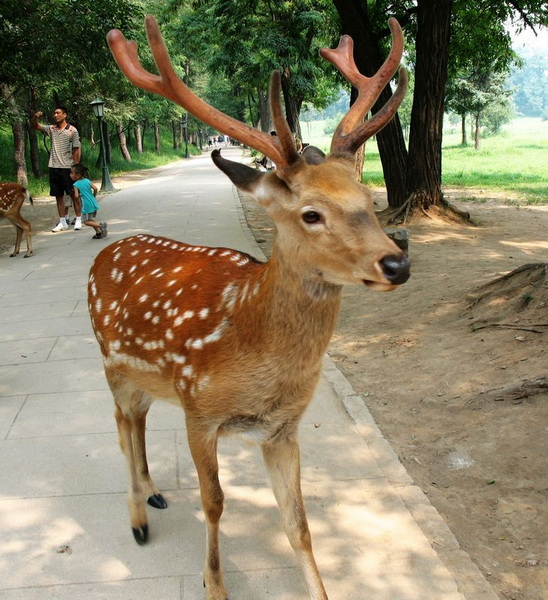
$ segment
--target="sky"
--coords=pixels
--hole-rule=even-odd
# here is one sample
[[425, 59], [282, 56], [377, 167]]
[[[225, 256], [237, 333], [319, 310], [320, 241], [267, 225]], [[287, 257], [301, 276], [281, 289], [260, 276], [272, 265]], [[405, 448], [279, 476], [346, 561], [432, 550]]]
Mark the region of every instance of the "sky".
[[[519, 54], [519, 50], [525, 47], [529, 49], [540, 50], [544, 50], [548, 54], [548, 28], [544, 27], [536, 27], [537, 37], [529, 28], [520, 34], [512, 33], [514, 51], [515, 49]], [[510, 24], [509, 28], [511, 32], [514, 30]]]

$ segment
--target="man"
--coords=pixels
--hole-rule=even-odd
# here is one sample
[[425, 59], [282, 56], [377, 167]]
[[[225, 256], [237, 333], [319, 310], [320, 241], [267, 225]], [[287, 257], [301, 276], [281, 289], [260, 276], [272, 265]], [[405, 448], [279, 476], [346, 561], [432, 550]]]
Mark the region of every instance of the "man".
[[44, 114], [39, 110], [31, 120], [31, 126], [49, 137], [51, 141], [51, 148], [49, 161], [50, 195], [55, 196], [60, 221], [57, 226], [53, 228], [52, 233], [70, 229], [67, 220], [68, 209], [65, 205], [64, 200], [65, 193], [71, 197], [76, 216], [74, 229], [79, 231], [82, 227], [81, 218], [81, 204], [79, 198], [75, 197], [73, 189], [73, 183], [70, 175], [72, 166], [79, 163], [81, 158], [81, 151], [78, 130], [67, 122], [67, 109], [61, 105], [54, 109], [53, 115], [54, 125], [42, 125], [38, 121]]

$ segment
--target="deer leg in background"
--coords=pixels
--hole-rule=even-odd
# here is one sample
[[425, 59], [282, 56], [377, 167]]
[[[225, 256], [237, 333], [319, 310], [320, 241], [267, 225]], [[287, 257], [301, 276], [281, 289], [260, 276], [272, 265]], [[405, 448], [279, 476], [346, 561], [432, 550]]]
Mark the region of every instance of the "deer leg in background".
[[206, 557], [203, 576], [207, 594], [207, 600], [227, 600], [227, 593], [224, 582], [220, 561], [219, 530], [219, 524], [223, 509], [224, 495], [218, 477], [217, 442], [217, 434], [212, 434], [202, 425], [187, 418], [187, 426], [189, 446], [198, 474], [201, 496], [202, 506], [206, 520], [207, 532]]
[[148, 523], [144, 498], [137, 471], [135, 458], [133, 441], [134, 425], [132, 418], [125, 415], [123, 411], [116, 401], [115, 415], [119, 436], [119, 443], [122, 451], [125, 456], [129, 482], [128, 493], [128, 502], [130, 517], [130, 521], [134, 537], [138, 544], [142, 545], [146, 543], [148, 539]]
[[[15, 229], [16, 233], [16, 237], [14, 250], [12, 254], [10, 254], [10, 257], [13, 257], [19, 254], [20, 250], [20, 247], [22, 239], [22, 233], [23, 231], [21, 227], [11, 221]], [[28, 250], [27, 253], [28, 255]]]
[[[150, 476], [147, 459], [146, 446], [146, 422], [149, 406], [143, 402], [144, 393], [138, 393], [137, 402], [132, 402], [133, 424], [133, 436], [132, 436], [134, 456], [136, 464], [136, 468], [144, 494], [147, 498], [147, 503], [151, 506], [158, 509], [163, 509], [167, 508], [167, 503]], [[139, 408], [139, 406], [145, 406], [145, 408]]]
[[16, 230], [16, 240], [14, 252], [9, 256], [13, 257], [19, 254], [22, 238], [23, 231], [25, 232], [27, 248], [25, 258], [31, 256], [33, 253], [32, 247], [31, 224], [21, 216], [13, 215], [6, 218], [13, 224]]
[[299, 444], [292, 434], [286, 434], [286, 436], [273, 442], [271, 441], [262, 445], [262, 452], [282, 518], [285, 531], [303, 572], [311, 600], [327, 600], [327, 596], [313, 555], [311, 539], [300, 484], [300, 455]]

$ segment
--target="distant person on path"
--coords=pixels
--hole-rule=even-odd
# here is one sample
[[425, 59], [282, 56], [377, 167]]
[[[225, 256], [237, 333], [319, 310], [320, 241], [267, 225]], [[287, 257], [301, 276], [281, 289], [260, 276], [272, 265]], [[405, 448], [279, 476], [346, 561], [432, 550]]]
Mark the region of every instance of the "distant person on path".
[[81, 152], [78, 130], [67, 122], [67, 109], [61, 105], [54, 109], [53, 115], [54, 125], [41, 125], [38, 120], [44, 115], [40, 110], [31, 118], [31, 126], [49, 137], [51, 141], [51, 148], [49, 160], [50, 195], [55, 196], [60, 221], [57, 226], [53, 228], [52, 233], [70, 229], [66, 219], [68, 210], [64, 202], [64, 195], [68, 194], [72, 199], [76, 217], [74, 229], [79, 231], [82, 227], [80, 202], [74, 196], [71, 174], [71, 167], [80, 162]]
[[82, 209], [82, 220], [85, 225], [91, 227], [95, 230], [95, 234], [91, 239], [99, 239], [107, 237], [107, 223], [98, 223], [95, 218], [100, 207], [96, 199], [98, 188], [89, 180], [87, 168], [81, 164], [72, 166], [70, 176], [73, 182], [74, 190], [74, 197], [79, 199]]

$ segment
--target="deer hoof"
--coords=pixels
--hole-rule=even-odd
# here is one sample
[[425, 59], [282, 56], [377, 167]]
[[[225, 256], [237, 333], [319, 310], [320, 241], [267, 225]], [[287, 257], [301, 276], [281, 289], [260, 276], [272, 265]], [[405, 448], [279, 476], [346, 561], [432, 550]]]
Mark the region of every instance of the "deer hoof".
[[30, 254], [26, 254], [25, 253], [24, 258], [27, 258], [33, 255], [33, 253], [28, 253]]
[[138, 528], [132, 528], [134, 538], [136, 542], [140, 545], [145, 545], [148, 540], [148, 525], [146, 524]]
[[150, 496], [147, 501], [148, 504], [153, 507], [157, 509], [166, 509], [168, 505], [164, 498], [161, 494], [157, 494]]

